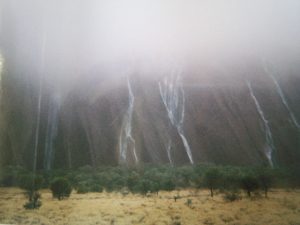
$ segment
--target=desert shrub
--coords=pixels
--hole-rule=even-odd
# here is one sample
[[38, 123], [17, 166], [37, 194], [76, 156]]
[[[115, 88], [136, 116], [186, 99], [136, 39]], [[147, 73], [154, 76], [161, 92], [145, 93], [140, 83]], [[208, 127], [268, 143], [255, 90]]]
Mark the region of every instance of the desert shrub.
[[300, 188], [300, 170], [299, 165], [297, 166], [293, 166], [289, 168], [285, 175], [286, 178], [287, 176], [288, 182], [288, 186], [289, 186], [293, 189]]
[[157, 165], [159, 169], [160, 172], [167, 173], [171, 175], [174, 171], [175, 173], [174, 168], [171, 163], [165, 163], [167, 164]]
[[166, 191], [170, 191], [169, 192], [174, 190], [176, 185], [173, 179], [170, 178], [166, 180], [163, 185], [164, 186], [164, 190]]
[[175, 201], [176, 203], [177, 199], [181, 198], [179, 195], [179, 193], [177, 196], [173, 196], [174, 201]]
[[219, 192], [224, 194], [223, 197], [223, 199], [227, 202], [232, 202], [240, 199], [239, 193], [240, 195], [240, 181], [239, 179], [241, 171], [240, 170], [238, 167], [229, 166], [225, 166], [227, 167], [223, 168], [222, 179], [221, 190], [220, 188]]
[[5, 168], [1, 170], [0, 179], [0, 185], [4, 187], [17, 187], [18, 185], [19, 176], [29, 173], [26, 170], [19, 166], [6, 166]]
[[219, 168], [217, 167], [211, 167], [205, 172], [204, 177], [204, 183], [206, 187], [210, 189], [211, 193], [211, 197], [213, 197], [213, 190], [219, 188], [221, 183], [222, 177], [222, 175]]
[[200, 177], [204, 175], [204, 174], [208, 169], [212, 167], [216, 167], [216, 165], [212, 163], [208, 163], [206, 162], [204, 163], [200, 163], [195, 166], [194, 171], [196, 175], [196, 176]]
[[90, 191], [93, 192], [97, 192], [102, 193], [103, 191], [103, 186], [102, 186], [98, 184], [95, 184], [91, 186]]
[[88, 174], [90, 174], [94, 172], [94, 168], [92, 166], [86, 165], [86, 166], [81, 167], [77, 170], [81, 173]]
[[205, 186], [203, 180], [203, 176], [198, 176], [200, 175], [196, 174], [195, 175], [193, 178], [193, 185], [196, 190], [194, 191], [199, 192], [197, 191]]
[[102, 182], [100, 183], [96, 182], [99, 184], [104, 186], [107, 192], [118, 191], [120, 191], [125, 185], [126, 177], [124, 177], [114, 172], [111, 171], [107, 172], [101, 173], [103, 177], [103, 184]]
[[26, 209], [35, 209], [40, 207], [41, 205], [41, 201], [40, 203], [39, 199], [41, 196], [38, 192], [42, 187], [44, 182], [43, 177], [39, 175], [37, 176], [36, 176], [33, 174], [24, 174], [19, 177], [19, 187], [25, 191], [24, 193], [26, 197], [27, 197], [29, 201], [24, 205], [22, 206]]
[[44, 171], [46, 170], [37, 171], [37, 175], [41, 175], [44, 179], [43, 188], [45, 189], [50, 188], [50, 185], [54, 178], [59, 177], [67, 177], [70, 172], [69, 170], [63, 169], [53, 169], [55, 170], [50, 170]]
[[15, 186], [15, 181], [19, 179], [18, 178], [12, 174], [4, 174], [1, 181], [1, 186], [6, 187], [11, 187]]
[[59, 201], [65, 197], [69, 197], [72, 191], [72, 188], [71, 184], [68, 179], [67, 179], [63, 177], [57, 177], [52, 181], [50, 185], [50, 189], [54, 198], [58, 198]]
[[51, 177], [51, 172], [49, 171], [39, 171], [37, 174], [42, 176], [44, 180], [42, 188], [45, 189], [49, 188], [50, 187]]
[[112, 169], [112, 173], [113, 172], [121, 176], [122, 177], [127, 177], [130, 172], [130, 170], [127, 166], [121, 165], [118, 166]]
[[247, 194], [250, 198], [252, 192], [257, 189], [259, 188], [258, 180], [256, 176], [255, 178], [255, 175], [251, 173], [245, 173], [241, 175], [240, 179], [242, 190], [243, 188], [246, 192], [247, 190]]
[[127, 179], [127, 186], [130, 192], [134, 193], [138, 192], [140, 183], [140, 178], [139, 174], [135, 173], [137, 172], [132, 172], [130, 176]]
[[75, 176], [75, 180], [77, 181], [77, 185], [82, 182], [87, 183], [91, 183], [93, 179], [91, 174], [80, 173]]
[[66, 176], [66, 177], [69, 181], [73, 189], [74, 188], [76, 191], [77, 189], [77, 187], [79, 182], [77, 178], [77, 174], [76, 173], [71, 171], [72, 172], [69, 172]]
[[240, 191], [239, 193], [238, 189], [232, 189], [230, 190], [226, 190], [224, 195], [223, 198], [226, 201], [232, 202], [238, 200], [242, 198], [239, 195]]
[[164, 186], [163, 188], [164, 181], [165, 181], [167, 177], [166, 174], [165, 174], [161, 172], [156, 168], [152, 168], [148, 170], [143, 174], [143, 179], [146, 179], [150, 180], [152, 184], [151, 185], [150, 192], [152, 193], [156, 192], [158, 195], [159, 190], [163, 190]]
[[40, 208], [42, 204], [38, 199], [42, 197], [41, 196], [38, 192], [34, 192], [31, 194], [28, 193], [30, 192], [26, 192], [26, 197], [30, 198], [29, 199], [29, 201], [22, 206], [26, 209], [36, 209]]
[[239, 168], [237, 167], [229, 166], [227, 166], [223, 168], [222, 175], [222, 179], [221, 188], [223, 191], [230, 190], [240, 189], [240, 174], [241, 172]]
[[272, 185], [274, 181], [274, 172], [273, 168], [266, 167], [264, 168], [256, 168], [255, 171], [256, 175], [257, 173], [258, 183], [259, 181], [259, 185], [264, 191], [266, 199], [267, 197], [267, 193], [269, 189]]
[[153, 182], [152, 181], [147, 179], [143, 179], [141, 182], [140, 190], [141, 194], [145, 195], [146, 194], [147, 194], [149, 190], [150, 192], [153, 185]]
[[84, 194], [88, 192], [89, 191], [84, 182], [80, 182], [78, 185], [77, 190], [77, 194]]
[[[105, 172], [96, 172], [98, 173], [94, 173], [92, 177], [93, 181], [93, 184], [97, 184], [101, 186], [106, 187], [106, 185], [110, 182], [109, 180], [113, 179], [108, 177], [109, 173]], [[112, 181], [111, 183], [113, 183]]]
[[37, 191], [41, 189], [43, 185], [44, 180], [42, 176], [38, 175], [28, 174], [24, 174], [19, 177], [19, 181], [18, 183], [20, 188], [24, 190], [30, 190]]
[[176, 178], [178, 186], [181, 187], [186, 188], [190, 186], [190, 183], [194, 176], [195, 176], [195, 172], [194, 168], [190, 165], [185, 165], [187, 166], [181, 166], [183, 167], [176, 168], [176, 174], [177, 174]]

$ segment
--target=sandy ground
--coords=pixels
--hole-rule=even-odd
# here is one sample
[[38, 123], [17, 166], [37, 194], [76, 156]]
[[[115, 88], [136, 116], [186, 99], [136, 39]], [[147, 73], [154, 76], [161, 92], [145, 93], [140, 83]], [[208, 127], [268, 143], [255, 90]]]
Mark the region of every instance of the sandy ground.
[[[124, 225], [129, 224], [166, 225], [233, 224], [237, 225], [242, 224], [277, 224], [300, 225], [300, 191], [274, 190], [270, 192], [268, 200], [262, 197], [248, 198], [242, 193], [243, 199], [233, 202], [225, 202], [221, 194], [215, 195], [212, 199], [208, 190], [200, 190], [196, 196], [191, 190], [187, 190], [168, 192], [161, 192], [157, 195], [153, 194], [146, 196], [128, 194], [124, 196], [120, 193], [99, 193], [77, 194], [74, 191], [69, 198], [61, 201], [52, 198], [50, 190], [42, 190], [42, 205], [40, 209], [36, 210], [24, 210], [23, 205], [26, 201], [21, 189], [11, 188], [0, 188], [0, 224], [83, 224]], [[175, 202], [173, 197], [178, 195], [182, 197]], [[191, 200], [191, 204], [187, 205], [188, 198]]]

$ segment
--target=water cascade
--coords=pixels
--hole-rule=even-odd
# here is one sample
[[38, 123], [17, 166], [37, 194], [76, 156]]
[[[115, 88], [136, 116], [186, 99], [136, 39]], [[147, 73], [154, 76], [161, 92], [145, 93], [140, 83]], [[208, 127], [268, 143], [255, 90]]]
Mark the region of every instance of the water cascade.
[[[275, 72], [271, 72], [271, 69], [266, 66], [266, 60], [264, 60], [263, 63], [265, 72], [271, 77], [276, 87], [278, 93], [284, 104], [289, 112], [291, 117], [293, 121], [293, 122], [298, 129], [300, 129], [300, 126], [298, 122], [289, 105], [283, 92], [283, 91], [280, 86], [278, 82], [275, 78], [274, 73], [275, 75]], [[273, 64], [272, 67], [274, 67]]]
[[35, 139], [34, 158], [33, 171], [35, 175], [36, 170], [37, 158], [37, 153], [39, 137], [40, 121], [41, 103], [42, 92], [43, 88], [43, 80], [44, 72], [45, 54], [45, 40], [46, 36], [44, 31], [43, 37], [42, 50], [41, 54], [42, 54], [41, 66], [40, 71], [40, 79], [38, 95], [38, 99], [37, 114], [36, 126]]
[[[164, 77], [163, 85], [158, 81], [159, 86], [160, 94], [165, 106], [168, 113], [168, 116], [172, 124], [172, 125], [176, 127], [181, 138], [190, 161], [193, 165], [194, 163], [191, 150], [186, 138], [185, 138], [183, 130], [183, 124], [185, 112], [185, 97], [183, 89], [181, 83], [181, 70], [172, 71], [172, 75], [169, 77]], [[172, 163], [171, 156], [171, 143], [170, 143], [167, 150], [170, 162]]]
[[134, 95], [133, 95], [129, 79], [127, 76], [128, 95], [129, 101], [129, 106], [125, 114], [121, 130], [120, 137], [120, 145], [119, 149], [120, 157], [119, 161], [124, 161], [126, 162], [128, 150], [129, 151], [130, 149], [134, 156], [136, 164], [137, 162], [138, 164], [138, 158], [136, 152], [135, 145], [135, 141], [133, 137], [132, 136], [132, 121], [134, 105]]
[[53, 142], [57, 134], [57, 115], [59, 111], [60, 107], [60, 94], [57, 93], [52, 96], [50, 102], [48, 112], [47, 124], [46, 137], [44, 153], [44, 169], [49, 170], [51, 169], [51, 164], [53, 153]]
[[169, 137], [169, 140], [167, 148], [167, 154], [170, 162], [173, 166], [173, 164], [171, 156], [171, 140]]
[[267, 121], [262, 110], [257, 99], [256, 98], [254, 94], [251, 86], [249, 82], [247, 80], [248, 87], [250, 91], [251, 97], [252, 97], [254, 101], [258, 111], [264, 123], [264, 130], [266, 138], [266, 146], [264, 150], [267, 157], [271, 166], [272, 168], [273, 166], [272, 155], [275, 148], [274, 146], [272, 134], [270, 129], [268, 119]]

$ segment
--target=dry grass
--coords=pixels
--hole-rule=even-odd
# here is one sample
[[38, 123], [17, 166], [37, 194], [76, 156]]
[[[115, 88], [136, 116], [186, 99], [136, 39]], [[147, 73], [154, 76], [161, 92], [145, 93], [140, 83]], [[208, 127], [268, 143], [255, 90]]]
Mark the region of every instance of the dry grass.
[[[300, 225], [300, 198], [299, 191], [295, 191], [287, 192], [283, 190], [275, 190], [269, 193], [269, 198], [267, 199], [261, 197], [249, 198], [244, 197], [240, 200], [235, 202], [226, 203], [220, 194], [210, 198], [210, 192], [206, 190], [202, 190], [198, 192], [197, 196], [187, 189], [179, 192], [180, 198], [175, 202], [173, 197], [178, 195], [178, 191], [170, 192], [160, 192], [149, 196], [133, 195], [129, 194], [124, 196], [120, 193], [105, 193], [71, 194], [70, 198], [60, 201], [53, 199], [49, 190], [42, 190], [42, 207], [37, 210], [24, 210], [23, 205], [26, 201], [21, 190], [14, 188], [0, 188], [0, 223], [5, 224], [98, 224], [109, 225], [113, 224], [118, 225], [135, 224], [160, 225], [225, 224], [237, 225], [242, 224], [274, 224]], [[188, 198], [191, 202], [187, 204]]]

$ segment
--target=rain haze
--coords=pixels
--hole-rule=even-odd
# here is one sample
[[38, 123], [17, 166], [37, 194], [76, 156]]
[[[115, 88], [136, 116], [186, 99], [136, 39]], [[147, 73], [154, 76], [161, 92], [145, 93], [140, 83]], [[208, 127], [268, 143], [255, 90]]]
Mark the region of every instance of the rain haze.
[[299, 224], [300, 148], [300, 0], [294, 0], [70, 0], [0, 0], [0, 223], [7, 224], [173, 224]]
[[[73, 122], [86, 132], [85, 151], [90, 151], [85, 163], [96, 165], [95, 155], [100, 154], [99, 160], [109, 164], [109, 160], [114, 160], [114, 166], [124, 160], [129, 148], [136, 163], [147, 158], [155, 161], [160, 159], [155, 151], [162, 146], [147, 146], [146, 138], [153, 139], [157, 133], [166, 152], [166, 160], [172, 163], [171, 149], [185, 149], [186, 161], [192, 163], [209, 160], [197, 149], [211, 149], [213, 146], [201, 146], [205, 141], [194, 141], [194, 135], [204, 137], [198, 129], [208, 126], [212, 129], [220, 128], [220, 144], [223, 137], [224, 121], [214, 125], [214, 116], [200, 122], [199, 115], [218, 113], [228, 120], [224, 107], [232, 112], [243, 108], [247, 112], [248, 107], [253, 109], [258, 121], [263, 124], [264, 141], [267, 147], [262, 147], [269, 164], [274, 165], [272, 155], [275, 151], [272, 129], [269, 125], [268, 107], [278, 107], [286, 113], [293, 126], [300, 127], [298, 122], [297, 87], [290, 86], [297, 84], [299, 77], [300, 41], [300, 2], [295, 0], [284, 1], [175, 1], [124, 1], [120, 0], [106, 1], [45, 1], [2, 0], [0, 6], [0, 47], [3, 60], [2, 86], [3, 110], [7, 115], [7, 122], [11, 112], [23, 112], [25, 122], [33, 131], [24, 140], [28, 148], [32, 142], [36, 160], [39, 151], [44, 151], [40, 160], [46, 157], [49, 162], [36, 166], [50, 168], [54, 149], [65, 148], [71, 151], [67, 144], [73, 141], [64, 141], [63, 147], [50, 147], [55, 140], [66, 139], [68, 135], [61, 131], [65, 120], [62, 115], [69, 115], [69, 109], [75, 111]], [[99, 110], [111, 111], [105, 125], [114, 130], [107, 136], [107, 144], [92, 140], [101, 137], [100, 130], [105, 116]], [[158, 111], [167, 113], [164, 119], [174, 127], [181, 143], [172, 142], [172, 131], [165, 132], [170, 124], [163, 128], [157, 122]], [[154, 136], [146, 135], [152, 125], [141, 122], [146, 112], [153, 115], [153, 122]], [[134, 132], [144, 134], [139, 146], [135, 145]], [[114, 149], [117, 153], [109, 158], [103, 148]], [[199, 123], [199, 128], [191, 122], [196, 119]], [[148, 102], [153, 102], [153, 107], [144, 106]], [[267, 99], [274, 99], [272, 105]], [[25, 154], [26, 150], [22, 149], [20, 154]], [[209, 119], [213, 121], [204, 126]], [[233, 104], [235, 98], [239, 103]], [[25, 108], [18, 104], [26, 104]], [[240, 105], [237, 109], [233, 109], [236, 105]], [[192, 132], [189, 137], [185, 133]], [[97, 117], [91, 119], [92, 114]]]
[[190, 61], [222, 66], [226, 63], [232, 64], [242, 57], [244, 61], [251, 57], [261, 58], [268, 57], [275, 58], [287, 53], [295, 54], [299, 57], [300, 41], [300, 1], [194, 1], [119, 1], [26, 1], [16, 0], [6, 1], [1, 0], [1, 47], [4, 57], [16, 69], [23, 71], [35, 71], [36, 77], [43, 70], [47, 79], [51, 79], [69, 82], [79, 76], [86, 76], [94, 70], [104, 66], [109, 70], [121, 67], [118, 73], [134, 64], [141, 64], [145, 67], [161, 67], [163, 62], [175, 60], [189, 65]]

